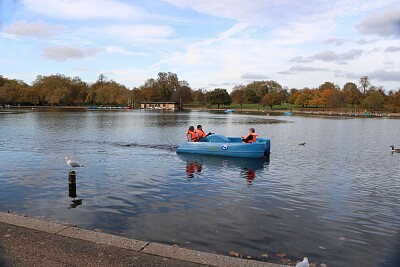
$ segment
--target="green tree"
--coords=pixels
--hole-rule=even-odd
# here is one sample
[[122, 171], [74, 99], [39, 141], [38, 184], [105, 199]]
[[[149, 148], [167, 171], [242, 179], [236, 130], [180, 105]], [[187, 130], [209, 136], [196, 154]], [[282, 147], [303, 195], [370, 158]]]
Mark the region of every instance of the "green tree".
[[232, 102], [232, 100], [226, 89], [218, 88], [215, 89], [207, 94], [207, 102], [211, 104], [211, 105], [216, 104], [219, 109], [220, 105], [230, 105]]
[[199, 103], [203, 106], [206, 104], [206, 94], [203, 89], [199, 89], [197, 90], [193, 92], [192, 91], [193, 100], [198, 102]]
[[254, 103], [259, 103], [261, 99], [260, 98], [255, 92], [254, 90], [250, 89], [245, 89], [244, 94], [245, 102], [247, 103], [256, 104]]
[[156, 85], [158, 90], [159, 100], [160, 101], [170, 101], [171, 99], [172, 93], [180, 86], [177, 74], [169, 72], [167, 73], [163, 72], [159, 72]]
[[371, 93], [366, 97], [364, 98], [363, 102], [363, 106], [366, 108], [374, 110], [374, 111], [383, 108], [384, 104], [384, 99], [379, 91], [375, 91]]

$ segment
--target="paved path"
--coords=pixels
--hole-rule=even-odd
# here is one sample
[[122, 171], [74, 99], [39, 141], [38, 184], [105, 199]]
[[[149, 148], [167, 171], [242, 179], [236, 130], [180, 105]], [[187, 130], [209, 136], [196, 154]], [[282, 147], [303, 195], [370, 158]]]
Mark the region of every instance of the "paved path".
[[202, 266], [231, 267], [285, 267], [282, 265], [236, 258], [197, 251], [166, 245], [136, 240], [82, 229], [68, 225], [54, 223], [13, 214], [0, 212], [0, 266], [16, 266], [20, 267], [49, 266], [61, 267], [71, 266], [100, 267], [111, 266], [115, 267], [122, 266], [172, 266], [176, 267], [185, 266], [189, 267]]

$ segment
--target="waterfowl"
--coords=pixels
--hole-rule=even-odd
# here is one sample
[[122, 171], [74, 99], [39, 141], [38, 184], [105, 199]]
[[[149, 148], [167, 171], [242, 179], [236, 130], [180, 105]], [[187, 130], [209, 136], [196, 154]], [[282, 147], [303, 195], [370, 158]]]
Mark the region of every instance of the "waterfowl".
[[309, 262], [307, 257], [304, 257], [303, 261], [297, 263], [296, 266], [297, 267], [309, 267]]
[[67, 157], [65, 157], [65, 158], [67, 165], [71, 166], [73, 168], [78, 167], [82, 167], [84, 166], [80, 164], [74, 161], [73, 161]]
[[303, 146], [307, 143], [303, 142], [300, 142], [299, 145], [303, 145]]
[[389, 146], [393, 149], [391, 151], [393, 152], [400, 153], [400, 148], [394, 148], [394, 145]]

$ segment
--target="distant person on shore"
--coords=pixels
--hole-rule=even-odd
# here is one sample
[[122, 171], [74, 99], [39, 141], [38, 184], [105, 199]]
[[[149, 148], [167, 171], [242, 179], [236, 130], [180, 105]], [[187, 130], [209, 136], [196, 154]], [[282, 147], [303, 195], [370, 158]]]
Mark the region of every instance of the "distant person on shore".
[[255, 129], [253, 128], [249, 128], [249, 132], [244, 138], [242, 135], [242, 142], [245, 143], [252, 143], [256, 141], [258, 134], [255, 133]]
[[195, 131], [194, 126], [190, 126], [186, 134], [186, 138], [188, 142], [194, 142], [198, 139]]

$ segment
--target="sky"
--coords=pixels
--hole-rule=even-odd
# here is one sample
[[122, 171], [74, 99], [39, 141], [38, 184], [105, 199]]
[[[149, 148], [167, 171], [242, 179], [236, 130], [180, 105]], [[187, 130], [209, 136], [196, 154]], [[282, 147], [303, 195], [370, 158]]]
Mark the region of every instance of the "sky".
[[94, 83], [101, 74], [131, 89], [142, 85], [150, 78], [156, 79], [159, 72], [175, 72], [179, 79], [187, 81], [192, 88], [210, 90], [221, 88], [231, 91], [234, 86], [264, 80], [272, 80], [290, 89], [315, 88], [326, 82], [331, 82], [341, 87], [348, 82], [359, 84], [359, 78], [366, 75], [373, 86], [381, 86], [387, 91], [400, 89], [400, 0], [177, 0], [0, 0], [0, 75], [10, 79], [18, 79], [30, 84], [40, 75], [62, 74], [69, 77], [77, 76], [87, 83]]

